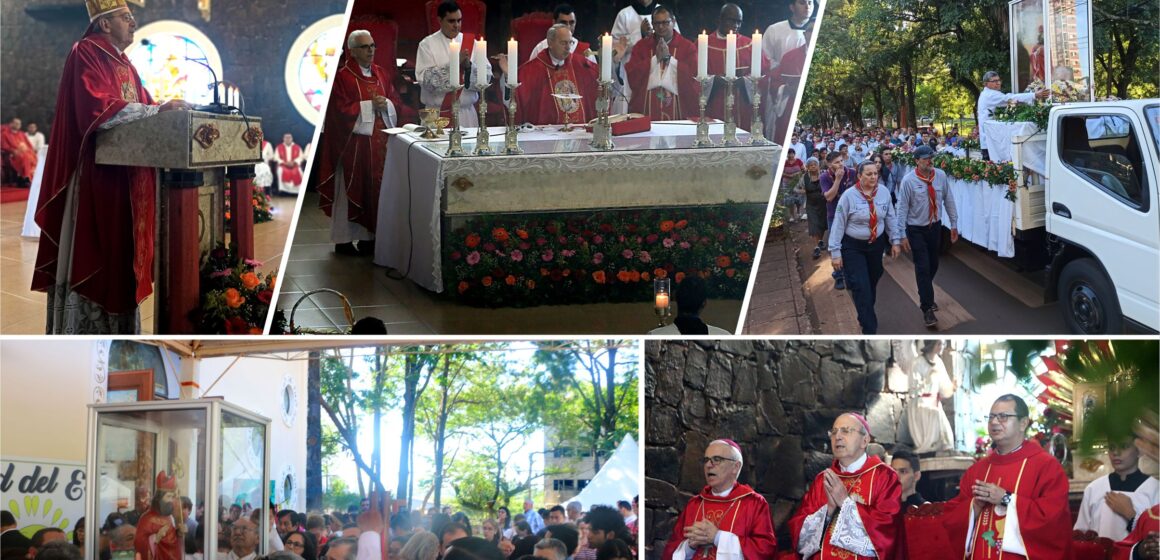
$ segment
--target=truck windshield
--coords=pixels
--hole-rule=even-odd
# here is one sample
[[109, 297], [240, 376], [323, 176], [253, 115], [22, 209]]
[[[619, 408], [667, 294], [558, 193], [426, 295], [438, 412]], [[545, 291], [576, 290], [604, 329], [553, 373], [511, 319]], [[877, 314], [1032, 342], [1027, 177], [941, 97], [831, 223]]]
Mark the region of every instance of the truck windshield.
[[1145, 115], [1149, 125], [1153, 141], [1158, 153], [1160, 153], [1160, 105], [1151, 105], [1145, 108]]

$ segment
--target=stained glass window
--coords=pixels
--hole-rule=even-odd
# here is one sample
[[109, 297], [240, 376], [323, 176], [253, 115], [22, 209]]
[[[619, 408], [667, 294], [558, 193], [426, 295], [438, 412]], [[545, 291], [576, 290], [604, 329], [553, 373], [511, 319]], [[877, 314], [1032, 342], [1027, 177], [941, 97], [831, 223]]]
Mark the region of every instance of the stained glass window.
[[288, 54], [285, 71], [287, 92], [296, 108], [303, 117], [313, 124], [321, 122], [321, 110], [329, 93], [329, 85], [331, 74], [335, 71], [344, 39], [343, 15], [337, 14], [320, 20], [302, 32], [292, 46]]
[[213, 68], [219, 79], [223, 79], [221, 61], [216, 49], [210, 40], [193, 26], [178, 21], [159, 21], [140, 27], [135, 34], [137, 41], [125, 51], [142, 78], [145, 87], [158, 103], [174, 99], [183, 99], [194, 104], [208, 104], [214, 99], [211, 85], [214, 81], [213, 75], [206, 66]]

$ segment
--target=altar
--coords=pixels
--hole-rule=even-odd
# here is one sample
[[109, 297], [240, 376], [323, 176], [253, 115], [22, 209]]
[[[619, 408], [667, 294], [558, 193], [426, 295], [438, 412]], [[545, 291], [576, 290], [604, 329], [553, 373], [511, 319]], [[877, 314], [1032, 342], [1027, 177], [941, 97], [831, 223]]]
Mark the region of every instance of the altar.
[[[542, 127], [520, 134], [521, 155], [446, 157], [447, 139], [425, 140], [414, 132], [395, 134], [389, 141], [377, 220], [376, 265], [389, 267], [436, 294], [455, 289], [460, 295], [479, 286], [448, 268], [481, 267], [500, 274], [482, 275], [480, 282], [489, 289], [493, 283], [532, 291], [541, 277], [583, 284], [647, 281], [650, 276], [685, 273], [665, 258], [666, 252], [685, 251], [707, 260], [701, 275], [719, 274], [723, 281], [738, 282], [747, 277], [772, 189], [773, 175], [781, 149], [778, 145], [695, 148], [696, 125], [688, 121], [652, 123], [651, 131], [614, 137], [615, 149], [601, 152], [589, 147], [592, 135], [581, 128], [567, 133], [556, 127]], [[503, 128], [489, 128], [492, 150], [503, 152]], [[710, 125], [710, 139], [720, 145], [723, 124]], [[474, 148], [474, 130], [468, 130], [463, 145], [469, 155]], [[738, 139], [748, 143], [748, 134], [738, 131]], [[706, 219], [689, 220], [695, 214]]]

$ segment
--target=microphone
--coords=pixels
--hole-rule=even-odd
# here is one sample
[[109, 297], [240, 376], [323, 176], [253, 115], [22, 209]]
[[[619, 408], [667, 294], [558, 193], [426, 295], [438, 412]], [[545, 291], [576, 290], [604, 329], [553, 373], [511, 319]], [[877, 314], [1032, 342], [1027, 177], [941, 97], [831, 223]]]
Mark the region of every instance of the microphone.
[[[221, 102], [219, 96], [218, 86], [221, 82], [219, 81], [215, 71], [204, 59], [194, 59], [183, 55], [183, 59], [200, 65], [209, 70], [214, 81], [211, 85], [213, 92], [213, 103], [208, 106], [200, 106], [194, 107], [195, 110], [219, 113], [229, 113], [229, 108], [224, 106]], [[148, 38], [139, 40], [141, 45], [147, 47], [154, 45]]]

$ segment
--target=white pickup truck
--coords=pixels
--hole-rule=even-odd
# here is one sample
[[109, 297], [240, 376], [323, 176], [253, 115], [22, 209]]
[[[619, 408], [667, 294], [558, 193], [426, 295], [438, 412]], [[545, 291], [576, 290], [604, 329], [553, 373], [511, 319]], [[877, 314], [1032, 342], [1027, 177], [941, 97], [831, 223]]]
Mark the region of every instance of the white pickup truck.
[[[1059, 301], [1068, 330], [1081, 334], [1118, 334], [1127, 326], [1146, 331], [1160, 331], [1160, 99], [1105, 102], [1073, 103], [1052, 107], [1046, 132], [1016, 139], [1014, 162], [1027, 189], [1020, 188], [1015, 210], [1016, 239], [1023, 241], [1017, 249], [1045, 257], [1045, 301]], [[1028, 159], [1035, 160], [1035, 166], [1025, 165]], [[1041, 174], [1027, 168], [1039, 167]]]

